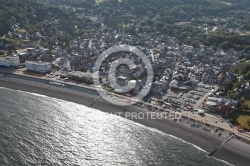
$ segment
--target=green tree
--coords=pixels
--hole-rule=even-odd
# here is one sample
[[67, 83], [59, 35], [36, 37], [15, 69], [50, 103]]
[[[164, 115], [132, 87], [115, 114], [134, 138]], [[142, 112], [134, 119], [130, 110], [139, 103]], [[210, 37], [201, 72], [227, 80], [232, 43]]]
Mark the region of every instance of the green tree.
[[246, 51], [250, 51], [250, 45], [248, 45], [244, 47], [245, 52]]
[[226, 41], [220, 44], [220, 48], [226, 50], [230, 48], [230, 42], [228, 41]]

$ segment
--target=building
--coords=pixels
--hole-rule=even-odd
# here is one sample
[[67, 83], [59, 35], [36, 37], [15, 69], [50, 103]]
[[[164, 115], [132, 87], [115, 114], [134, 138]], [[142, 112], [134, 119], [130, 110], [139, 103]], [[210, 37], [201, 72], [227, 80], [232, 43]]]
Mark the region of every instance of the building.
[[91, 78], [93, 78], [93, 74], [91, 73], [90, 72], [90, 71], [85, 72], [75, 71], [71, 71], [73, 72], [69, 72], [68, 76], [73, 80], [79, 81], [82, 82], [89, 84], [92, 84], [93, 83], [93, 79]]
[[71, 70], [70, 61], [68, 59], [62, 58], [57, 58], [56, 61], [53, 62], [53, 64], [59, 68], [61, 68]]
[[126, 86], [128, 83], [128, 77], [124, 76], [119, 76], [116, 81], [117, 81], [117, 83], [118, 85], [124, 87], [122, 86]]
[[19, 56], [7, 56], [9, 57], [4, 57], [0, 58], [0, 67], [18, 67], [20, 64]]
[[219, 106], [219, 107], [218, 111], [222, 114], [223, 114], [227, 115], [232, 113], [235, 109], [235, 107], [230, 106], [226, 104], [224, 105]]
[[49, 73], [51, 70], [51, 63], [49, 62], [33, 61], [27, 61], [25, 62], [26, 66], [26, 70], [29, 71], [43, 73]]
[[161, 94], [159, 93], [163, 92], [164, 88], [162, 82], [158, 81], [155, 81], [152, 86], [151, 88], [151, 92], [154, 94]]
[[178, 88], [179, 86], [178, 85], [178, 81], [174, 80], [172, 81], [171, 81], [169, 85], [171, 89], [172, 88]]
[[4, 57], [5, 58], [0, 58], [0, 67], [10, 67], [10, 63], [8, 59]]
[[212, 111], [216, 111], [217, 109], [217, 104], [214, 102], [209, 101], [207, 102], [206, 103], [207, 110]]

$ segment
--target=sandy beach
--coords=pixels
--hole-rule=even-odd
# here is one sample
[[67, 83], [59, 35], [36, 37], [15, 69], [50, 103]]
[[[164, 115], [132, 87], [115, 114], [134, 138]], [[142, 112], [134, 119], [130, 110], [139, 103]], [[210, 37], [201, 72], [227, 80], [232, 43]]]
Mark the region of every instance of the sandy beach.
[[[47, 84], [46, 80], [41, 80], [37, 81], [36, 79], [28, 78], [23, 78], [19, 76], [2, 76], [0, 79], [0, 87], [4, 87], [16, 90], [20, 90], [29, 92], [36, 93], [76, 103], [81, 104], [88, 106], [96, 99], [97, 95], [90, 90], [85, 90], [80, 88], [74, 87], [68, 88], [64, 87], [60, 87], [54, 86]], [[203, 133], [195, 130], [189, 127], [187, 127], [171, 120], [159, 119], [155, 120], [151, 119], [131, 119], [134, 121], [141, 124], [161, 131], [165, 133], [170, 134], [176, 137], [180, 138], [201, 148], [208, 152], [211, 152], [219, 146], [223, 141], [221, 138], [217, 138], [208, 134]], [[215, 153], [214, 157], [228, 162], [232, 164], [242, 166], [249, 165], [250, 161], [250, 146], [233, 138]], [[125, 109], [127, 113], [128, 112], [139, 112], [144, 111], [134, 106], [121, 107], [108, 103], [103, 100], [99, 100], [92, 107], [101, 111], [114, 114], [118, 112], [124, 112]], [[125, 117], [125, 112], [121, 116]]]

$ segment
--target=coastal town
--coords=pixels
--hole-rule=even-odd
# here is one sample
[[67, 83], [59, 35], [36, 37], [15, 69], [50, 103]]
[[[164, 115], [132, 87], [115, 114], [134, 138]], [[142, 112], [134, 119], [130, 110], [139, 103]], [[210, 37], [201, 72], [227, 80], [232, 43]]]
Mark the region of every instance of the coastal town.
[[[145, 105], [141, 103], [137, 103], [138, 106], [151, 111], [156, 111], [155, 105], [161, 111], [168, 110], [177, 111], [184, 114], [193, 113], [188, 116], [195, 118], [194, 112], [199, 112], [203, 114], [214, 116], [216, 120], [211, 120], [211, 123], [218, 123], [227, 124], [226, 128], [233, 128], [234, 114], [239, 110], [248, 111], [241, 108], [242, 104], [232, 95], [243, 95], [246, 99], [250, 99], [250, 84], [243, 76], [233, 73], [230, 69], [247, 64], [240, 58], [246, 53], [242, 51], [217, 49], [212, 46], [208, 46], [201, 44], [197, 47], [186, 45], [180, 45], [177, 38], [168, 36], [163, 34], [159, 35], [155, 32], [149, 33], [141, 33], [135, 37], [124, 31], [120, 30], [113, 30], [106, 27], [102, 22], [102, 26], [93, 36], [85, 35], [72, 39], [70, 43], [71, 50], [70, 52], [59, 45], [56, 39], [53, 45], [48, 48], [41, 47], [39, 43], [42, 38], [42, 32], [38, 32], [31, 34], [26, 31], [21, 32], [17, 23], [3, 38], [13, 39], [17, 36], [23, 41], [16, 50], [10, 51], [13, 47], [12, 43], [7, 40], [0, 41], [0, 46], [2, 53], [0, 60], [0, 66], [7, 68], [15, 68], [17, 72], [26, 75], [32, 75], [32, 73], [40, 73], [48, 79], [67, 82], [74, 82], [88, 86], [93, 85], [92, 74], [96, 59], [101, 53], [110, 47], [117, 45], [125, 44], [135, 46], [144, 52], [152, 64], [154, 72], [154, 81], [149, 92], [142, 102], [150, 103], [152, 106]], [[144, 86], [146, 81], [147, 74], [145, 66], [138, 57], [123, 52], [114, 54], [104, 61], [100, 73], [103, 86], [110, 92], [122, 95], [129, 97], [139, 93]], [[125, 57], [133, 59], [136, 65], [131, 67], [124, 65], [120, 65], [117, 69], [116, 73], [117, 83], [121, 86], [125, 86], [132, 82], [136, 84], [135, 88], [130, 92], [122, 94], [111, 86], [108, 77], [110, 63]], [[222, 18], [202, 18], [213, 22], [217, 26], [212, 26], [204, 25], [200, 27], [206, 33], [214, 33], [214, 31], [232, 31], [244, 35], [245, 32], [239, 29], [235, 29], [227, 28], [228, 24], [232, 18], [220, 19]], [[238, 83], [238, 87], [233, 90], [232, 94], [228, 93], [228, 82], [235, 81]], [[178, 22], [175, 26], [195, 26], [190, 22]], [[90, 16], [91, 20], [100, 22], [103, 18], [100, 16]], [[57, 35], [58, 38], [66, 36], [66, 32], [60, 30]], [[248, 131], [244, 131], [243, 126], [238, 126], [238, 131], [247, 135]], [[140, 26], [139, 22], [135, 27], [137, 30]], [[200, 117], [197, 113], [196, 118]]]
[[[121, 117], [162, 132], [181, 139], [207, 152], [206, 157], [212, 156], [236, 165], [248, 163], [249, 159], [250, 139], [250, 37], [249, 2], [245, 0], [238, 2], [230, 0], [226, 1], [216, 1], [202, 0], [202, 3], [194, 1], [187, 2], [167, 0], [134, 1], [130, 0], [50, 0], [42, 1], [38, 0], [30, 1], [24, 4], [24, 0], [13, 2], [8, 0], [3, 4], [6, 15], [1, 13], [0, 38], [0, 90], [3, 86], [2, 97], [9, 93], [5, 88], [39, 96], [49, 100], [34, 101], [44, 105], [52, 98], [82, 105], [78, 111], [85, 108], [100, 110], [105, 113]], [[10, 109], [5, 116], [14, 121], [22, 117]], [[52, 121], [56, 119], [55, 128], [60, 118], [60, 106], [55, 104], [59, 110], [51, 117]], [[46, 125], [50, 123], [42, 118], [35, 118], [34, 123]], [[76, 121], [66, 113], [65, 119]], [[81, 113], [82, 117], [78, 119], [80, 124], [85, 113]], [[120, 48], [130, 48], [126, 52]], [[28, 108], [36, 113], [36, 108]], [[48, 105], [47, 109], [54, 109]], [[78, 125], [78, 121], [71, 124]], [[41, 116], [47, 117], [44, 112]]]
[[[153, 67], [154, 73], [154, 79], [150, 91], [144, 99], [136, 105], [146, 110], [153, 111], [163, 111], [168, 110], [180, 112], [186, 117], [197, 119], [228, 130], [233, 132], [234, 114], [239, 110], [243, 110], [239, 101], [228, 95], [228, 81], [237, 81], [240, 87], [233, 90], [236, 94], [245, 96], [249, 99], [250, 89], [249, 82], [245, 80], [244, 76], [240, 76], [230, 71], [231, 68], [237, 67], [247, 63], [239, 58], [245, 53], [232, 49], [225, 51], [222, 49], [215, 50], [210, 46], [200, 45], [196, 48], [188, 45], [179, 45], [177, 38], [161, 35], [154, 39], [155, 33], [144, 33], [137, 37], [133, 37], [127, 33], [117, 31], [105, 32], [105, 25], [97, 34], [91, 38], [79, 37], [73, 39], [71, 45], [72, 51], [68, 52], [60, 47], [56, 42], [52, 49], [44, 48], [39, 45], [39, 38], [42, 38], [40, 32], [33, 34], [23, 33], [19, 33], [20, 38], [28, 38], [27, 42], [20, 44], [20, 49], [13, 51], [0, 58], [0, 67], [12, 68], [16, 73], [26, 75], [38, 75], [49, 80], [68, 82], [72, 82], [87, 86], [94, 86], [92, 77], [93, 73], [93, 68], [96, 60], [101, 53], [112, 46], [124, 44], [136, 46], [146, 54]], [[145, 86], [147, 74], [145, 66], [138, 57], [129, 53], [122, 52], [113, 54], [104, 60], [99, 74], [102, 81], [102, 85], [111, 93], [117, 94], [129, 97], [139, 93], [141, 89]], [[121, 86], [125, 86], [132, 82], [137, 86], [131, 91], [126, 93], [122, 93], [112, 88], [108, 79], [108, 73], [111, 62], [115, 62], [119, 58], [126, 58], [133, 59], [135, 66], [129, 67], [125, 65], [118, 66], [116, 73], [116, 81]], [[18, 34], [17, 25], [5, 36], [10, 38]], [[239, 124], [236, 131], [247, 137], [249, 134]], [[11, 48], [11, 44], [4, 42], [0, 42], [0, 47], [5, 50]], [[63, 31], [58, 33], [59, 36], [64, 35]], [[162, 43], [162, 39], [169, 42]], [[208, 128], [204, 126], [204, 131]]]

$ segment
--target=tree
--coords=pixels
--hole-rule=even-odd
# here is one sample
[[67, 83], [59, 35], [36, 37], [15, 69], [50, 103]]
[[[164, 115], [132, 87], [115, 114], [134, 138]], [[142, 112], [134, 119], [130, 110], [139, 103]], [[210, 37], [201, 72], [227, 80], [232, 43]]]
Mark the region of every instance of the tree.
[[0, 55], [3, 55], [1, 56], [5, 55], [5, 52], [1, 50], [0, 53]]
[[226, 41], [220, 44], [220, 48], [226, 50], [230, 48], [230, 42], [228, 41]]
[[248, 45], [244, 47], [244, 51], [250, 51], [250, 45]]
[[229, 80], [225, 82], [227, 89], [230, 90], [233, 88], [234, 84], [232, 80]]
[[242, 46], [240, 45], [236, 45], [236, 48], [234, 49], [238, 50], [242, 50]]

